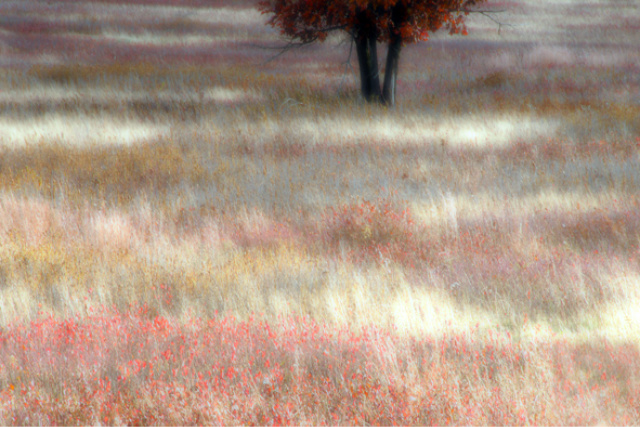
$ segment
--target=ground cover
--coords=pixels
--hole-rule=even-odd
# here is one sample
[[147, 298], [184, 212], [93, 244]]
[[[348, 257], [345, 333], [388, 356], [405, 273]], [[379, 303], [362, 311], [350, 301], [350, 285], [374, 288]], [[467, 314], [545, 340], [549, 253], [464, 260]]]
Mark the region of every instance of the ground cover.
[[632, 2], [493, 2], [502, 27], [480, 15], [471, 17], [468, 37], [435, 36], [431, 42], [407, 48], [401, 61], [397, 108], [364, 105], [358, 97], [357, 71], [345, 63], [350, 45], [338, 38], [269, 60], [279, 37], [248, 2], [193, 2], [176, 6], [167, 2], [3, 2], [0, 11], [0, 63], [0, 419], [3, 424], [632, 424], [640, 423], [640, 384], [638, 376], [640, 244], [640, 95], [639, 14]]

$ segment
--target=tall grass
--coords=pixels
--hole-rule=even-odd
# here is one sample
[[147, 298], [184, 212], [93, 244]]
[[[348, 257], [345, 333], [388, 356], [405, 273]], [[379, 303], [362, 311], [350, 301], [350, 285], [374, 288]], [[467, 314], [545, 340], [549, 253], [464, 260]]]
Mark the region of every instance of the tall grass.
[[[91, 7], [63, 2], [43, 20], [41, 2], [26, 1], [5, 6], [14, 20], [3, 25], [7, 40], [0, 41], [0, 312], [0, 416], [4, 424], [143, 423], [359, 423], [552, 424], [639, 423], [637, 370], [640, 319], [636, 313], [640, 267], [639, 165], [640, 121], [637, 38], [628, 32], [640, 18], [632, 7], [622, 28], [609, 19], [621, 10], [601, 4], [602, 14], [558, 34], [559, 19], [579, 6], [523, 1], [510, 5], [504, 18], [520, 26], [497, 29], [480, 16], [471, 17], [472, 35], [463, 40], [436, 35], [431, 42], [404, 50], [397, 109], [362, 104], [355, 73], [343, 64], [348, 44], [315, 46], [265, 63], [271, 52], [254, 46], [278, 39], [251, 8], [186, 3], [178, 9], [150, 3], [95, 2]], [[595, 27], [611, 35], [615, 49], [594, 43], [586, 34]], [[179, 346], [190, 345], [195, 369], [180, 377], [176, 372], [188, 363]], [[148, 329], [152, 342], [132, 331], [141, 325]], [[211, 362], [214, 340], [224, 350]], [[533, 15], [549, 28], [531, 28]], [[232, 345], [224, 339], [231, 330], [238, 338]], [[79, 346], [68, 354], [67, 339]], [[178, 352], [160, 363], [164, 353]]]

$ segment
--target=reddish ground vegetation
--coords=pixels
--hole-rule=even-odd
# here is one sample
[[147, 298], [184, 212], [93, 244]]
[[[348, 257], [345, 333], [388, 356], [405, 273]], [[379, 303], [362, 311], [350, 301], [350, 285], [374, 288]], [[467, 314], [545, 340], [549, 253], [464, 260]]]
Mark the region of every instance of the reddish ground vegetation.
[[640, 422], [640, 355], [633, 345], [613, 345], [606, 341], [577, 344], [542, 340], [516, 341], [508, 332], [488, 331], [440, 337], [407, 338], [372, 326], [355, 332], [299, 317], [282, 318], [271, 325], [256, 316], [242, 322], [230, 316], [207, 320], [195, 317], [181, 324], [149, 313], [144, 306], [123, 313], [103, 308], [86, 317], [60, 320], [45, 316], [31, 323], [10, 325], [0, 333], [0, 421], [4, 424], [287, 424], [376, 424], [380, 425], [491, 424], [593, 424], [601, 420], [615, 424], [632, 424]]

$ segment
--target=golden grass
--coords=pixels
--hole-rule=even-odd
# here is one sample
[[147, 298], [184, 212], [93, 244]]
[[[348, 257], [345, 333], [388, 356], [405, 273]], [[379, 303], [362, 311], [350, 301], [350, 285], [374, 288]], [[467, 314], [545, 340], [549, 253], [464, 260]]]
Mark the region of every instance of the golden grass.
[[[375, 323], [416, 334], [491, 323], [519, 333], [537, 322], [571, 335], [604, 334], [612, 328], [614, 304], [632, 307], [626, 292], [638, 271], [638, 143], [640, 108], [619, 94], [627, 75], [605, 67], [595, 68], [574, 61], [549, 63], [563, 51], [540, 49], [523, 54], [519, 66], [442, 73], [459, 65], [446, 52], [428, 48], [436, 62], [408, 63], [398, 109], [360, 104], [352, 77], [337, 79], [341, 68], [300, 61], [294, 67], [264, 66], [262, 71], [239, 65], [158, 64], [146, 61], [33, 66], [26, 75], [6, 69], [2, 75], [5, 135], [0, 136], [0, 238], [2, 242], [3, 323], [20, 316], [35, 316], [42, 307], [60, 315], [83, 311], [89, 304], [126, 305], [148, 302], [156, 312], [180, 317], [190, 313], [232, 313], [236, 315], [298, 313], [339, 324], [360, 325]], [[181, 32], [191, 20], [216, 25], [237, 12], [226, 10], [194, 18], [166, 17], [153, 31]], [[352, 209], [363, 202], [375, 214], [370, 217]], [[169, 292], [173, 302], [165, 303], [159, 295]], [[632, 326], [624, 336], [638, 338]], [[387, 204], [394, 215], [385, 218]]]
[[[468, 41], [437, 36], [429, 43], [404, 50], [397, 108], [362, 104], [354, 72], [340, 64], [349, 48], [324, 45], [264, 64], [270, 53], [241, 43], [274, 40], [275, 32], [258, 24], [264, 17], [247, 8], [175, 8], [99, 3], [91, 13], [69, 5], [46, 26], [37, 20], [38, 1], [12, 5], [38, 23], [7, 28], [7, 38], [33, 27], [45, 38], [69, 35], [67, 42], [101, 41], [116, 53], [147, 49], [147, 60], [95, 58], [67, 64], [71, 44], [60, 44], [61, 53], [36, 53], [39, 45], [0, 47], [8, 59], [35, 65], [0, 69], [0, 331], [43, 318], [82, 319], [104, 313], [142, 313], [151, 323], [163, 318], [188, 329], [196, 319], [257, 319], [273, 326], [285, 319], [311, 319], [336, 331], [380, 331], [373, 351], [358, 357], [384, 369], [374, 377], [392, 384], [398, 377], [416, 385], [402, 402], [426, 401], [425, 381], [457, 423], [465, 423], [464, 413], [478, 409], [475, 420], [558, 423], [637, 420], [631, 371], [640, 342], [640, 213], [640, 129], [636, 54], [626, 47], [636, 39], [613, 27], [609, 30], [622, 44], [614, 51], [596, 44], [584, 49], [551, 32], [532, 45], [529, 30], [540, 30], [526, 15], [539, 12], [542, 23], [554, 24], [575, 6], [523, 1], [509, 13], [516, 26], [499, 35], [485, 22], [473, 21], [478, 37]], [[493, 387], [499, 387], [504, 398], [528, 404], [501, 416], [468, 403], [490, 401]], [[31, 368], [5, 356], [0, 396]], [[334, 371], [324, 365], [334, 360], [315, 352], [287, 355], [280, 361], [305, 356], [316, 379]], [[547, 384], [565, 384], [565, 374], [575, 384], [603, 385], [602, 391], [552, 390]], [[513, 356], [521, 364], [498, 366], [491, 350], [520, 348]], [[577, 404], [568, 415], [554, 406], [557, 395]], [[128, 355], [100, 371], [114, 377]], [[43, 383], [58, 397], [61, 387], [45, 373]], [[314, 420], [313, 408], [306, 407], [295, 420]], [[429, 348], [413, 349], [411, 339], [430, 341]], [[260, 399], [269, 399], [262, 381], [254, 391]], [[223, 401], [224, 420], [238, 421]], [[179, 48], [173, 43], [181, 38], [190, 41]], [[222, 39], [211, 42], [209, 29]], [[177, 412], [168, 420], [185, 421]]]

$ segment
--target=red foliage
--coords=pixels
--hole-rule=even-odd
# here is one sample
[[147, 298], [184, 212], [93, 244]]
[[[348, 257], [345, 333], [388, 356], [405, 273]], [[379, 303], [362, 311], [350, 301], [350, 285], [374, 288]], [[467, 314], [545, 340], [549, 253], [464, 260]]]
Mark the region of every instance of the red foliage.
[[640, 419], [637, 403], [640, 399], [640, 356], [636, 347], [599, 342], [579, 344], [538, 341], [519, 343], [507, 333], [491, 331], [412, 339], [373, 326], [357, 331], [322, 324], [305, 317], [284, 318], [271, 323], [255, 317], [242, 322], [230, 317], [211, 319], [192, 318], [180, 323], [161, 317], [152, 317], [144, 307], [124, 313], [103, 309], [84, 317], [59, 320], [49, 317], [28, 323], [9, 325], [0, 331], [0, 423], [4, 425], [152, 424], [173, 425], [217, 424], [319, 424], [425, 425], [442, 424], [512, 424], [637, 424]]
[[261, 12], [274, 14], [269, 21], [272, 26], [281, 28], [283, 34], [306, 42], [325, 39], [329, 31], [340, 29], [352, 34], [376, 33], [378, 41], [386, 42], [399, 36], [405, 44], [428, 39], [428, 34], [444, 27], [452, 33], [466, 33], [464, 18], [470, 7], [484, 0], [336, 0], [332, 1], [322, 0], [263, 0], [258, 3]]

